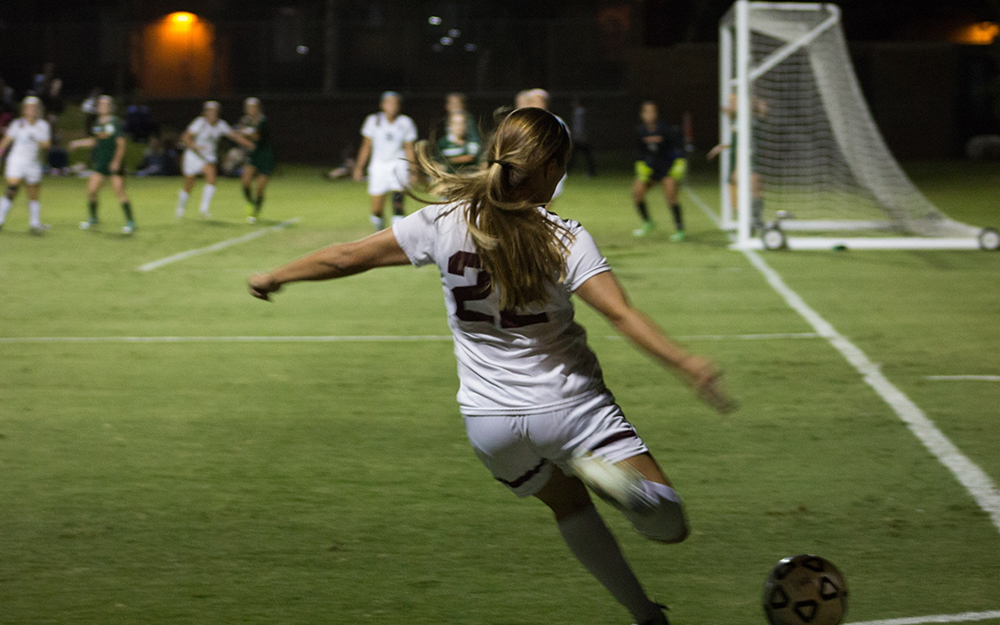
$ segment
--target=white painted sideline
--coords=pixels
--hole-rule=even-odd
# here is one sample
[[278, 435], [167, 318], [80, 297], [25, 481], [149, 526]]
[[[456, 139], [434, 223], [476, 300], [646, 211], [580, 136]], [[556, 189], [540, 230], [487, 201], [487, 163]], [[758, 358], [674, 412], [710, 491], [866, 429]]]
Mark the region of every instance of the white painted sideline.
[[917, 617], [911, 617], [848, 623], [847, 625], [918, 625], [932, 623], [950, 623], [978, 621], [996, 619], [1000, 619], [1000, 609], [995, 611], [973, 612], [969, 612], [946, 615], [932, 615]]
[[274, 226], [254, 231], [243, 236], [225, 240], [206, 247], [189, 250], [141, 265], [135, 269], [141, 272], [151, 271], [172, 263], [181, 261], [192, 257], [217, 251], [258, 238], [272, 232], [284, 229], [301, 220], [300, 216], [284, 221]]
[[[0, 344], [61, 343], [190, 343], [213, 342], [228, 343], [253, 342], [270, 343], [341, 342], [417, 342], [452, 341], [452, 335], [352, 335], [248, 336], [128, 336], [54, 337], [0, 337]], [[781, 334], [704, 335], [675, 336], [676, 339], [689, 341], [704, 340], [716, 341], [731, 340], [806, 339], [820, 337], [816, 333], [785, 333]], [[615, 335], [600, 337], [614, 341], [623, 337]]]
[[[750, 250], [740, 250], [765, 278], [772, 288], [782, 296], [790, 307], [797, 312], [855, 368], [865, 381], [893, 410], [896, 414], [939, 461], [952, 472], [985, 512], [989, 514], [995, 527], [1000, 531], [1000, 492], [990, 477], [967, 457], [947, 438], [915, 403], [885, 377], [878, 366], [869, 359], [866, 354], [842, 335], [829, 323], [803, 301], [800, 296], [786, 285], [778, 273], [769, 266], [757, 252]], [[718, 220], [708, 207], [688, 187], [687, 192], [714, 222]]]
[[954, 381], [958, 380], [981, 381], [1000, 382], [1000, 375], [937, 375], [935, 376], [926, 376], [925, 379], [939, 381]]

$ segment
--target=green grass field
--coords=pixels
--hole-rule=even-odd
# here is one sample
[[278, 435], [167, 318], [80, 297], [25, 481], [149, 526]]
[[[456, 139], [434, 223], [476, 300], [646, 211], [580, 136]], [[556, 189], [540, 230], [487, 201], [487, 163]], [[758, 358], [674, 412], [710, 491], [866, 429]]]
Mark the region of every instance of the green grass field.
[[[0, 623], [269, 623], [534, 625], [626, 624], [629, 616], [571, 557], [542, 503], [517, 500], [479, 464], [466, 440], [454, 398], [458, 383], [449, 340], [304, 342], [63, 342], [0, 341]], [[694, 534], [680, 546], [644, 542], [612, 508], [599, 505], [652, 596], [671, 605], [674, 625], [741, 625], [764, 622], [758, 594], [778, 558], [807, 551], [824, 555], [842, 568], [852, 589], [848, 622], [1000, 609], [1000, 532], [953, 475], [938, 462], [830, 344], [818, 337], [740, 339], [741, 335], [813, 332], [690, 201], [686, 201], [690, 239], [670, 244], [670, 227], [637, 241], [626, 176], [573, 177], [556, 211], [588, 226], [637, 304], [691, 348], [717, 359], [742, 407], [733, 415], [719, 417], [583, 306], [578, 311], [619, 401], [686, 499]], [[438, 336], [448, 333], [435, 269], [394, 268], [326, 284], [293, 285], [268, 305], [246, 295], [244, 277], [326, 244], [368, 234], [364, 185], [323, 182], [317, 170], [287, 168], [272, 182], [264, 215], [275, 223], [300, 216], [301, 222], [242, 244], [140, 273], [141, 264], [250, 233], [236, 182], [222, 180], [213, 205], [216, 221], [173, 218], [178, 179], [129, 179], [139, 229], [133, 237], [120, 236], [121, 212], [106, 189], [99, 233], [76, 228], [85, 215], [83, 180], [47, 179], [43, 188], [43, 219], [54, 226], [43, 238], [28, 235], [23, 195], [0, 236], [0, 337]], [[929, 380], [926, 375], [1000, 375], [1000, 254], [977, 252], [766, 253], [765, 259], [806, 302], [869, 355], [972, 461], [1000, 483], [1000, 383]], [[962, 163], [913, 167], [916, 182], [951, 216], [979, 225], [1000, 224], [996, 173]], [[714, 206], [718, 191], [708, 177], [695, 179], [694, 191]], [[662, 225], [670, 222], [661, 197], [650, 196], [651, 208]], [[200, 185], [187, 207], [196, 216]]]

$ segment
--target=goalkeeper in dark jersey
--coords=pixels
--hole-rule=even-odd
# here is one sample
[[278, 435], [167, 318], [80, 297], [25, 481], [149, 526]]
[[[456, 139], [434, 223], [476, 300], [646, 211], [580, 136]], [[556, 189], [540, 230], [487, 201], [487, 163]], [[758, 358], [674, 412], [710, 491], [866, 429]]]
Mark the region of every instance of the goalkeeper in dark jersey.
[[672, 212], [676, 230], [670, 239], [674, 241], [684, 240], [685, 236], [682, 211], [678, 199], [679, 184], [686, 174], [687, 163], [684, 157], [684, 150], [679, 128], [659, 120], [657, 105], [651, 101], [646, 101], [641, 104], [640, 115], [641, 122], [636, 128], [637, 160], [635, 166], [636, 177], [633, 185], [632, 196], [639, 214], [643, 221], [643, 225], [632, 233], [636, 236], [646, 236], [656, 227], [656, 223], [650, 217], [645, 197], [654, 184], [662, 181], [665, 196]]

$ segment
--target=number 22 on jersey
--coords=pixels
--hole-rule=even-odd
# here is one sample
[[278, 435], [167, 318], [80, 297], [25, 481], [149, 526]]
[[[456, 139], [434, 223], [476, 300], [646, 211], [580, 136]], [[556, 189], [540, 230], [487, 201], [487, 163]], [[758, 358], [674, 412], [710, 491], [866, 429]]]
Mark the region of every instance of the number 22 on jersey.
[[[466, 308], [466, 302], [481, 301], [487, 299], [491, 293], [491, 278], [488, 272], [482, 268], [480, 257], [475, 252], [459, 251], [450, 257], [448, 263], [448, 274], [465, 277], [467, 271], [473, 271], [476, 277], [475, 284], [451, 288], [456, 305], [456, 316], [459, 320], [469, 322], [484, 322], [496, 325], [497, 321], [494, 315]], [[522, 315], [510, 310], [500, 310], [499, 315], [499, 327], [504, 328], [518, 328], [546, 322], [550, 319], [546, 312]]]

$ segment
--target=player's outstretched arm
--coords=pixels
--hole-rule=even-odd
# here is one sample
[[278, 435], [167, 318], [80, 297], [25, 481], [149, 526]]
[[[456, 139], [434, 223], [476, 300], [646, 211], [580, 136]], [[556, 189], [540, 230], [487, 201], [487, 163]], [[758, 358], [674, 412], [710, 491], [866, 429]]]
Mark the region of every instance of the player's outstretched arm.
[[256, 144], [239, 133], [235, 131], [231, 131], [226, 135], [229, 139], [245, 148], [252, 150], [254, 149]]
[[666, 366], [676, 371], [698, 394], [701, 399], [720, 412], [729, 412], [735, 408], [735, 402], [725, 394], [720, 384], [721, 372], [708, 358], [692, 354], [669, 339], [663, 331], [646, 315], [631, 305], [623, 289], [611, 272], [604, 272], [591, 277], [577, 289], [576, 294], [601, 314], [623, 335]]
[[355, 242], [334, 245], [324, 248], [298, 259], [270, 272], [253, 275], [248, 280], [248, 287], [251, 295], [260, 299], [269, 300], [269, 295], [279, 290], [282, 285], [293, 282], [327, 280], [345, 277], [379, 267], [411, 264], [410, 261], [399, 245], [391, 229], [387, 229]]
[[70, 150], [82, 148], [92, 148], [96, 145], [96, 140], [92, 137], [85, 138], [73, 140], [69, 142], [68, 147]]
[[363, 177], [364, 168], [370, 155], [372, 147], [372, 143], [370, 137], [364, 137], [358, 153], [352, 176], [354, 180], [360, 182]]

